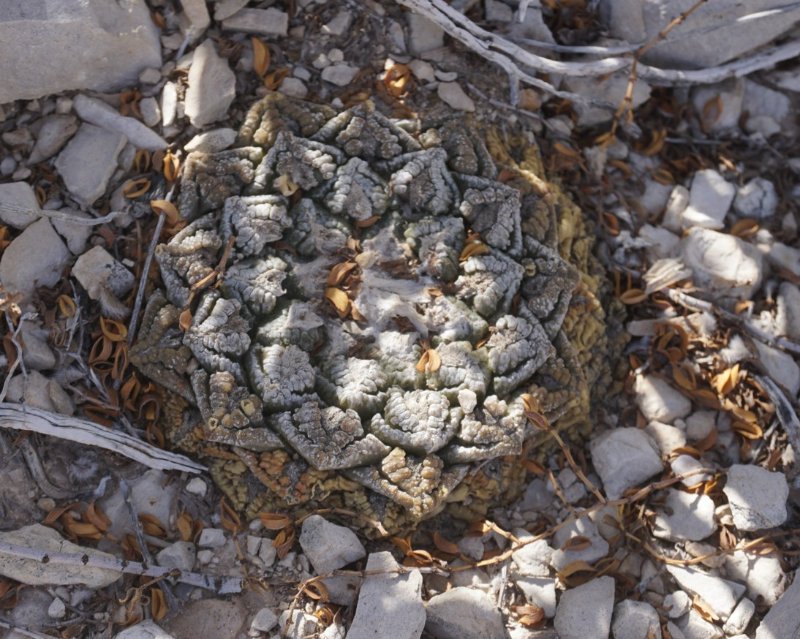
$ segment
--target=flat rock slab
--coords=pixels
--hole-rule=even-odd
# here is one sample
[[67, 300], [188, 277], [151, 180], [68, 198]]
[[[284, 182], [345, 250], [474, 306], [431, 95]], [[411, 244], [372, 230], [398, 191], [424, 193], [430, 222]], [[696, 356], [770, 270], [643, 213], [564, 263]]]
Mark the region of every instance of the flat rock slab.
[[192, 125], [199, 128], [225, 117], [235, 96], [235, 76], [226, 59], [219, 56], [212, 40], [205, 40], [194, 52], [188, 78], [188, 87], [185, 98], [185, 111]]
[[661, 639], [662, 635], [657, 611], [648, 603], [639, 601], [625, 600], [615, 606], [612, 629], [614, 639], [640, 639], [646, 637], [654, 639]]
[[686, 266], [692, 269], [694, 284], [711, 294], [749, 299], [761, 284], [764, 268], [762, 255], [756, 247], [735, 236], [701, 228], [693, 228], [682, 241], [682, 256]]
[[137, 84], [138, 73], [146, 67], [161, 67], [161, 49], [158, 30], [152, 21], [144, 0], [121, 0], [115, 3], [104, 0], [83, 0], [79, 3], [56, 0], [5, 0], [0, 11], [0, 90], [0, 104], [20, 99], [33, 99], [67, 90], [82, 89], [109, 91]]
[[[683, 68], [702, 68], [724, 63], [765, 44], [791, 29], [800, 18], [800, 9], [794, 8], [762, 16], [754, 20], [738, 20], [745, 16], [786, 6], [785, 0], [719, 0], [700, 6], [686, 21], [670, 31], [662, 42], [650, 49], [644, 57], [644, 61], [657, 66]], [[625, 39], [632, 43], [650, 42], [674, 19], [695, 4], [694, 0], [601, 0], [601, 11], [613, 37]]]
[[457, 587], [429, 599], [426, 607], [427, 615], [425, 631], [437, 639], [505, 639], [506, 635], [502, 616], [499, 610], [486, 593], [466, 587]]
[[105, 193], [108, 183], [117, 167], [117, 158], [127, 142], [126, 138], [122, 135], [91, 124], [81, 124], [77, 133], [60, 153], [54, 164], [73, 198], [82, 204], [90, 206]]
[[758, 466], [745, 464], [735, 464], [728, 469], [727, 483], [723, 491], [728, 499], [731, 509], [735, 526], [740, 530], [753, 531], [779, 526], [787, 519], [786, 503], [789, 493], [788, 483], [783, 473], [769, 471]]
[[603, 639], [609, 637], [614, 601], [615, 582], [612, 577], [604, 576], [562, 593], [557, 609], [554, 622], [555, 629], [561, 639]]
[[422, 583], [422, 574], [417, 570], [412, 570], [403, 574], [398, 573], [399, 566], [389, 552], [370, 553], [366, 566], [367, 577], [363, 581], [353, 622], [346, 639], [374, 639], [385, 636], [385, 632], [390, 631], [391, 639], [417, 639], [421, 636], [426, 620], [426, 614], [421, 595]]

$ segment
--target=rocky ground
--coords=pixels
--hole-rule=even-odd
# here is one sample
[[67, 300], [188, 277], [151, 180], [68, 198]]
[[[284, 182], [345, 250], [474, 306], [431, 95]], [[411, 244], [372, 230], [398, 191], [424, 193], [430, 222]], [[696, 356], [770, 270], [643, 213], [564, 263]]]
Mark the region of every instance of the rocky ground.
[[[4, 379], [0, 396], [0, 508], [0, 626], [7, 637], [372, 637], [698, 639], [725, 637], [768, 639], [794, 636], [800, 629], [797, 525], [800, 366], [800, 251], [797, 240], [800, 157], [796, 116], [800, 67], [787, 55], [747, 75], [710, 72], [760, 46], [792, 47], [797, 9], [763, 6], [761, 18], [720, 27], [702, 6], [675, 28], [677, 45], [657, 36], [673, 16], [618, 12], [621, 3], [453, 0], [450, 6], [479, 25], [551, 58], [577, 56], [575, 45], [603, 46], [591, 59], [630, 53], [617, 38], [653, 43], [638, 74], [576, 75], [538, 72], [539, 87], [515, 83], [462, 38], [388, 0], [184, 1], [148, 0], [82, 14], [79, 8], [45, 14], [20, 1], [0, 21], [0, 124], [0, 268]], [[446, 530], [375, 542], [356, 536], [341, 513], [319, 513], [298, 522], [279, 512], [244, 521], [224, 504], [210, 479], [185, 459], [160, 453], [159, 394], [126, 361], [131, 318], [154, 232], [169, 237], [180, 224], [169, 201], [188, 151], [228, 149], [250, 103], [270, 90], [341, 107], [372, 96], [404, 118], [429, 108], [474, 112], [485, 121], [517, 121], [536, 133], [550, 177], [562, 183], [596, 227], [598, 254], [627, 313], [624, 326], [629, 339], [618, 368], [619, 392], [611, 404], [599, 407], [589, 441], [560, 441], [549, 459], [528, 462], [529, 482], [519, 502], [499, 507], [465, 534]], [[706, 78], [663, 87], [651, 69], [690, 64], [706, 70]], [[107, 426], [123, 434], [109, 444]], [[71, 416], [100, 424], [96, 431]]]

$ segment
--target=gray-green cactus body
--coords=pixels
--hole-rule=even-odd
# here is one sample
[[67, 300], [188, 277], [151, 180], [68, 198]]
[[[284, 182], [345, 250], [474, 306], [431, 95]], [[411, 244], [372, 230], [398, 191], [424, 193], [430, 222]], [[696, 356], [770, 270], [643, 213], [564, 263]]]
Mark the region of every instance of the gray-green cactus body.
[[[367, 104], [339, 113], [274, 96], [254, 106], [241, 130], [241, 148], [217, 154], [190, 154], [179, 202], [190, 224], [156, 252], [172, 310], [165, 317], [190, 309], [192, 322], [183, 334], [179, 370], [169, 370], [170, 381], [191, 374], [191, 393], [181, 392], [198, 407], [208, 440], [262, 453], [284, 449], [316, 471], [335, 471], [402, 506], [418, 518], [437, 511], [452, 490], [480, 461], [520, 452], [527, 428], [520, 397], [556, 350], [551, 342], [559, 333], [577, 278], [576, 271], [525, 231], [522, 222], [532, 198], [495, 179], [498, 172], [481, 140], [449, 122], [414, 135]], [[174, 343], [176, 329], [162, 330]], [[156, 378], [150, 361], [146, 373]]]

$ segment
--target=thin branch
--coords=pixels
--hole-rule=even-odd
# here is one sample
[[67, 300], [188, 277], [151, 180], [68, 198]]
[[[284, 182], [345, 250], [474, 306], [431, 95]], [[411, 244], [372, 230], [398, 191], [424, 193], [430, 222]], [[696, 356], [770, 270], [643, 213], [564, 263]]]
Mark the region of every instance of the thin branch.
[[149, 467], [162, 470], [176, 470], [184, 472], [197, 473], [207, 470], [204, 466], [184, 456], [163, 450], [127, 434], [109, 429], [84, 419], [62, 415], [24, 405], [9, 403], [0, 403], [0, 428], [5, 428], [31, 431], [75, 442], [99, 447], [122, 455]]

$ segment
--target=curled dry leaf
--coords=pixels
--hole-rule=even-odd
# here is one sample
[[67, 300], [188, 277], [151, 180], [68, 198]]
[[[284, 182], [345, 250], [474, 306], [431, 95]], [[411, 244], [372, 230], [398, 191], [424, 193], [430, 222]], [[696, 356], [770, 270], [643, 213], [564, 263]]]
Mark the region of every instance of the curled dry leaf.
[[433, 542], [437, 549], [444, 553], [458, 555], [460, 551], [457, 544], [444, 538], [438, 531], [433, 533]]
[[286, 556], [293, 546], [296, 539], [296, 532], [294, 528], [290, 527], [279, 531], [276, 537], [273, 541], [273, 545], [276, 549], [277, 556], [281, 559]]
[[127, 337], [127, 327], [122, 323], [116, 320], [100, 317], [100, 327], [103, 337], [112, 342], [124, 342]]
[[327, 285], [333, 287], [339, 286], [346, 279], [347, 275], [353, 271], [358, 265], [356, 262], [350, 261], [346, 261], [334, 265], [329, 272], [327, 279]]
[[77, 311], [77, 305], [72, 297], [62, 294], [57, 299], [57, 305], [61, 317], [69, 318], [74, 317]]
[[181, 218], [177, 208], [171, 201], [160, 199], [150, 201], [151, 208], [155, 214], [164, 214], [166, 218], [166, 222], [170, 225], [174, 225], [180, 222]]
[[130, 199], [134, 199], [143, 195], [150, 189], [151, 183], [149, 179], [145, 178], [140, 178], [127, 181], [123, 186], [122, 193], [125, 198]]
[[325, 297], [334, 307], [339, 317], [342, 318], [346, 317], [349, 313], [351, 308], [351, 302], [344, 290], [334, 287], [327, 287], [325, 291]]
[[194, 534], [194, 528], [193, 521], [190, 515], [184, 511], [176, 518], [176, 527], [182, 541], [193, 541]]
[[152, 160], [151, 153], [145, 149], [138, 149], [135, 154], [132, 166], [133, 170], [138, 173], [143, 173], [149, 170], [152, 165]]
[[111, 524], [110, 520], [101, 508], [94, 502], [91, 502], [84, 513], [84, 517], [87, 521], [95, 526], [99, 530], [104, 533], [107, 531]]
[[756, 440], [763, 437], [763, 428], [757, 423], [737, 420], [732, 423], [732, 429], [738, 434], [744, 438], [750, 440]]
[[268, 46], [258, 38], [252, 37], [251, 41], [253, 52], [253, 69], [256, 74], [262, 78], [266, 75], [271, 63], [271, 55]]
[[280, 68], [266, 75], [263, 80], [265, 87], [270, 90], [277, 90], [280, 86], [285, 78], [289, 75], [289, 68]]
[[165, 595], [161, 589], [157, 587], [152, 587], [150, 590], [150, 609], [153, 620], [157, 622], [162, 620], [166, 615], [168, 611], [168, 607], [166, 603]]
[[143, 529], [144, 533], [152, 536], [162, 538], [166, 537], [166, 530], [165, 528], [158, 518], [153, 515], [146, 513], [141, 513], [138, 517]]
[[473, 256], [484, 255], [490, 253], [490, 247], [481, 241], [472, 241], [465, 245], [459, 257], [459, 261], [463, 262]]
[[392, 96], [396, 98], [402, 97], [407, 94], [411, 84], [412, 78], [411, 70], [407, 65], [398, 63], [385, 72], [383, 79], [383, 84], [387, 92]]
[[731, 227], [730, 234], [744, 239], [745, 238], [751, 237], [757, 233], [759, 229], [759, 225], [756, 220], [749, 218], [744, 218], [739, 220]]
[[375, 215], [364, 220], [360, 220], [355, 223], [358, 228], [367, 228], [372, 226], [379, 220], [381, 216]]
[[575, 552], [587, 549], [592, 545], [591, 540], [585, 536], [577, 535], [569, 539], [562, 545], [561, 549], [565, 551], [571, 551]]
[[179, 176], [181, 164], [179, 158], [170, 151], [167, 151], [162, 160], [162, 173], [165, 179], [170, 183], [174, 182]]
[[278, 531], [290, 527], [292, 524], [292, 520], [285, 514], [269, 512], [260, 512], [258, 516], [262, 526], [268, 530]]
[[711, 384], [718, 394], [722, 395], [726, 395], [729, 393], [735, 388], [739, 381], [740, 366], [737, 362], [733, 367], [728, 368], [712, 378]]
[[188, 308], [182, 311], [179, 316], [179, 326], [181, 330], [185, 332], [191, 327], [192, 319], [192, 311]]
[[545, 614], [543, 609], [533, 604], [524, 604], [526, 605], [516, 606], [513, 610], [518, 616], [517, 622], [529, 628], [534, 628], [542, 626], [546, 622]]
[[329, 593], [324, 583], [319, 580], [314, 580], [306, 583], [303, 587], [302, 594], [315, 601], [328, 602], [330, 598]]
[[620, 301], [628, 305], [637, 304], [643, 302], [647, 299], [647, 294], [643, 290], [636, 288], [626, 290], [620, 297]]
[[429, 348], [425, 350], [417, 363], [415, 368], [418, 372], [427, 374], [434, 373], [440, 369], [441, 365], [441, 357], [435, 349]]
[[234, 534], [236, 534], [242, 530], [242, 524], [241, 519], [234, 509], [230, 505], [225, 498], [221, 499], [219, 504], [220, 518], [223, 528]]

